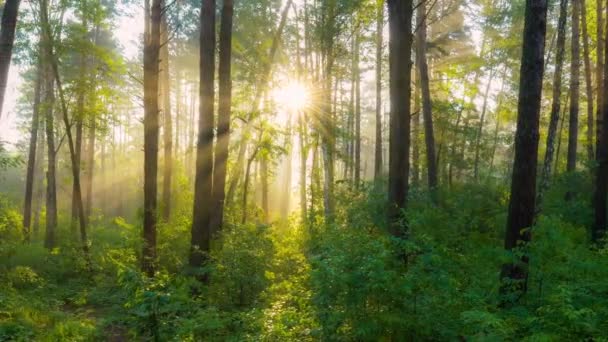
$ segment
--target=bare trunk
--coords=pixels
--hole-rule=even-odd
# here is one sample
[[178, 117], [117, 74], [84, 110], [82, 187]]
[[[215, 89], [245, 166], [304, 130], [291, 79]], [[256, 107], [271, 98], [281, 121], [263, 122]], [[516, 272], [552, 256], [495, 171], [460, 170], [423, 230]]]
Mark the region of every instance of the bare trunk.
[[[426, 57], [426, 40], [427, 30], [425, 4], [420, 4], [417, 8], [417, 21], [416, 48], [417, 65], [419, 73], [422, 101], [422, 110], [424, 121], [425, 139], [427, 162], [427, 168], [428, 184], [433, 194], [438, 186], [437, 163], [432, 114], [432, 106], [429, 83], [429, 75]], [[436, 200], [435, 196], [432, 197]]]
[[355, 146], [355, 158], [354, 181], [355, 187], [358, 188], [360, 184], [361, 158], [361, 94], [360, 85], [361, 81], [359, 60], [360, 48], [360, 36], [357, 32], [355, 39], [355, 49], [354, 53], [355, 59], [355, 67], [354, 71], [355, 75]]
[[225, 190], [227, 167], [227, 163], [229, 151], [232, 92], [231, 73], [231, 50], [233, 18], [233, 4], [232, 0], [224, 0], [221, 16], [221, 22], [219, 48], [219, 102], [218, 115], [217, 142], [215, 150], [215, 156], [213, 175], [213, 193], [215, 210], [212, 215], [211, 224], [211, 231], [213, 235], [222, 228], [225, 199]]
[[[200, 52], [199, 125], [197, 149], [193, 219], [191, 237], [190, 266], [199, 267], [206, 263], [210, 249], [211, 232], [210, 227], [210, 218], [213, 204], [212, 193], [213, 148], [214, 130], [214, 104], [215, 50], [215, 0], [202, 0], [200, 19], [201, 26], [200, 41]], [[202, 280], [206, 281], [209, 278], [205, 275]]]
[[580, 36], [579, 31], [580, 23], [580, 19], [579, 15], [580, 11], [580, 0], [572, 0], [572, 29], [571, 48], [572, 52], [571, 63], [570, 94], [569, 136], [568, 145], [567, 172], [574, 172], [576, 168], [577, 154], [578, 132], [579, 99], [580, 71]]
[[[547, 135], [546, 150], [544, 158], [543, 168], [541, 172], [540, 181], [536, 202], [537, 209], [537, 213], [542, 210], [543, 198], [544, 194], [549, 186], [550, 179], [554, 154], [555, 143], [558, 125], [560, 117], [562, 78], [562, 73], [564, 60], [567, 16], [568, 0], [560, 0], [560, 11], [558, 23], [557, 46], [555, 69], [553, 81], [553, 89], [552, 93], [553, 97], [550, 117], [550, 121]], [[559, 148], [557, 154], [559, 156]]]
[[411, 61], [412, 36], [411, 32], [413, 7], [411, 0], [402, 1], [396, 0], [387, 0], [389, 17], [389, 61], [390, 69], [389, 76], [391, 108], [390, 126], [388, 196], [388, 219], [390, 232], [393, 236], [403, 238], [407, 236], [407, 228], [400, 225], [401, 211], [406, 209], [409, 186], [409, 156], [410, 134]]
[[20, 0], [6, 0], [2, 13], [0, 32], [0, 118], [2, 115], [3, 105], [7, 84], [8, 76], [11, 60], [17, 20], [18, 11], [20, 3]]
[[[592, 241], [595, 243], [601, 243], [606, 234], [607, 216], [608, 172], [608, 125], [600, 125], [600, 135], [598, 136], [597, 151], [597, 162], [598, 166], [596, 170], [595, 186], [593, 199], [594, 211], [594, 222], [592, 228]], [[602, 94], [604, 101], [602, 101], [602, 122], [608, 122], [608, 101], [606, 101], [606, 94]], [[604, 63], [603, 86], [603, 91], [608, 90], [608, 63]], [[608, 56], [608, 39], [604, 39], [604, 56]], [[607, 2], [607, 13], [608, 11], [608, 0]]]
[[594, 126], [593, 90], [592, 79], [592, 74], [590, 57], [589, 40], [587, 25], [586, 7], [585, 0], [580, 0], [582, 33], [584, 66], [586, 91], [587, 113], [587, 131], [586, 138], [587, 156], [589, 161], [594, 160], [595, 156], [594, 151], [594, 138], [593, 140]]
[[159, 123], [159, 59], [161, 15], [161, 0], [152, 0], [151, 11], [145, 13], [145, 22], [149, 21], [149, 33], [144, 38], [144, 212], [142, 266], [142, 271], [150, 277], [154, 276], [156, 263], [157, 213], [157, 185], [158, 163]]
[[[41, 56], [38, 56], [34, 94], [34, 99], [30, 135], [30, 140], [28, 156], [26, 182], [23, 218], [23, 224], [24, 234], [26, 241], [30, 241], [30, 232], [32, 209], [32, 202], [35, 176], [36, 164], [43, 162], [40, 159], [36, 160], [37, 154], [37, 145], [39, 125], [40, 122], [39, 111], [41, 99], [42, 65]], [[38, 54], [42, 53], [39, 48]]]
[[[164, 121], [163, 135], [164, 141], [164, 158], [162, 204], [163, 202], [163, 209], [162, 216], [165, 221], [169, 220], [171, 213], [171, 190], [172, 180], [173, 158], [173, 147], [171, 107], [170, 98], [170, 76], [169, 72], [168, 29], [166, 14], [161, 17], [161, 31], [160, 66], [160, 83], [162, 110]], [[167, 2], [163, 1], [163, 7]]]
[[[515, 140], [515, 150], [510, 199], [505, 238], [505, 249], [509, 251], [530, 241], [531, 237], [530, 230], [534, 220], [535, 212], [536, 176], [539, 129], [539, 122], [544, 64], [547, 6], [547, 1], [526, 0], [526, 4], [520, 76], [517, 129]], [[502, 266], [501, 277], [501, 295], [514, 295], [515, 302], [526, 292], [528, 275], [527, 266], [529, 257], [525, 254], [510, 262], [506, 263]], [[512, 300], [502, 298], [501, 305], [507, 305]]]
[[375, 129], [375, 149], [374, 172], [374, 178], [376, 181], [382, 176], [382, 98], [381, 94], [382, 90], [382, 58], [383, 38], [384, 4], [384, 0], [377, 0], [376, 29], [376, 90]]
[[474, 171], [474, 178], [477, 182], [479, 179], [479, 166], [480, 158], [481, 140], [483, 132], [483, 127], [485, 123], [485, 118], [487, 110], [488, 100], [490, 89], [494, 76], [494, 72], [492, 69], [486, 86], [480, 119], [480, 120], [476, 135], [475, 148]]

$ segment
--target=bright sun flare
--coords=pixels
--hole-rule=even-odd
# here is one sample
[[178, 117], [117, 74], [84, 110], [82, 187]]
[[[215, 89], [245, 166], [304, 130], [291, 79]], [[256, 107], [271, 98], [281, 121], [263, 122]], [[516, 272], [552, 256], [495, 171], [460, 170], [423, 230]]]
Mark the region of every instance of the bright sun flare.
[[305, 108], [309, 103], [310, 98], [308, 88], [302, 84], [298, 82], [289, 82], [286, 86], [278, 88], [273, 91], [273, 96], [275, 101], [282, 107], [292, 111], [298, 111]]

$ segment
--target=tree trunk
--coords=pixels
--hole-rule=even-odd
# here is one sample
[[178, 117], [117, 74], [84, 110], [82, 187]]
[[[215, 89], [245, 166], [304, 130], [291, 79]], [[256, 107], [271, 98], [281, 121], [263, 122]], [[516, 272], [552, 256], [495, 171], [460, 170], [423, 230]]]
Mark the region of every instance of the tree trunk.
[[413, 6], [411, 0], [387, 0], [389, 17], [389, 82], [391, 106], [390, 127], [389, 159], [388, 198], [388, 220], [391, 234], [396, 237], [405, 238], [407, 232], [405, 227], [400, 226], [401, 211], [406, 208], [409, 185], [409, 155], [410, 131], [411, 63], [412, 35], [411, 31]]
[[[597, 151], [597, 164], [593, 202], [594, 208], [594, 222], [592, 228], [592, 241], [599, 244], [605, 236], [606, 232], [607, 218], [607, 209], [608, 177], [608, 125], [598, 125], [602, 133], [598, 136]], [[607, 94], [602, 94], [604, 101], [602, 101], [602, 122], [608, 122], [608, 101], [605, 101]], [[608, 63], [604, 63], [603, 86], [603, 91], [608, 90]], [[605, 39], [604, 56], [608, 56], [608, 39]], [[607, 2], [607, 13], [608, 11], [608, 0]]]
[[[30, 140], [28, 156], [26, 182], [23, 218], [23, 226], [25, 239], [29, 242], [30, 238], [30, 232], [32, 209], [32, 201], [34, 185], [36, 165], [42, 162], [40, 159], [36, 160], [37, 154], [37, 145], [39, 125], [40, 122], [39, 111], [41, 99], [42, 65], [41, 57], [39, 54], [36, 69], [36, 77], [34, 89], [34, 99], [30, 135]], [[38, 54], [43, 53], [39, 48]]]
[[[562, 111], [561, 118], [559, 126], [559, 130], [557, 134], [557, 147], [555, 153], [555, 164], [553, 168], [553, 176], [555, 179], [558, 175], [559, 169], [559, 160], [561, 153], [561, 149], [563, 134], [564, 124], [566, 116], [567, 109], [569, 102], [569, 97], [566, 96], [566, 102], [564, 107]], [[551, 174], [551, 169], [549, 169], [549, 174]]]
[[[168, 29], [166, 14], [161, 17], [161, 34], [160, 61], [160, 79], [159, 88], [161, 92], [162, 109], [164, 121], [163, 135], [164, 141], [164, 158], [163, 181], [163, 190], [162, 194], [163, 202], [163, 209], [162, 216], [164, 221], [168, 222], [171, 212], [171, 187], [172, 183], [173, 151], [172, 123], [170, 97], [170, 76], [169, 72]], [[167, 1], [163, 1], [164, 7]]]
[[355, 61], [355, 69], [353, 70], [355, 74], [355, 145], [354, 158], [355, 156], [354, 180], [355, 188], [359, 188], [360, 183], [361, 159], [361, 96], [360, 85], [361, 81], [360, 72], [360, 66], [359, 64], [360, 60], [359, 56], [360, 52], [360, 36], [358, 32], [355, 37], [355, 49], [354, 53]]
[[[199, 267], [205, 264], [208, 258], [211, 237], [210, 226], [210, 215], [213, 208], [212, 191], [212, 185], [214, 122], [214, 95], [215, 59], [215, 0], [203, 0], [201, 5], [200, 62], [199, 114], [199, 125], [197, 149], [193, 218], [190, 257], [189, 262], [191, 267]], [[204, 275], [202, 280], [207, 281], [208, 277]]]
[[[39, 110], [39, 120], [43, 127], [39, 127], [39, 134], [37, 148], [35, 178], [35, 192], [33, 206], [33, 225], [32, 230], [34, 237], [38, 237], [40, 229], [40, 214], [42, 206], [42, 203], [45, 197], [44, 184], [44, 155], [46, 148], [45, 144], [44, 123], [43, 108], [42, 101]], [[44, 75], [44, 64], [41, 64], [41, 79], [41, 88], [43, 87]], [[42, 88], [41, 90], [41, 96], [42, 94]]]
[[17, 20], [18, 11], [20, 3], [20, 0], [6, 0], [2, 13], [0, 32], [0, 119], [2, 115], [3, 105], [7, 84], [9, 71], [11, 60]]
[[[44, 101], [45, 121], [47, 141], [47, 165], [46, 182], [47, 186], [46, 193], [46, 231], [44, 244], [46, 248], [51, 249], [55, 247], [56, 230], [57, 222], [57, 205], [56, 182], [56, 162], [54, 114], [53, 108], [55, 103], [54, 90], [54, 83], [51, 65], [47, 62], [45, 66], [45, 94]], [[49, 55], [48, 51], [50, 43], [45, 37], [45, 56], [47, 59]]]
[[92, 200], [93, 192], [92, 194], [94, 176], [95, 162], [95, 151], [96, 129], [96, 121], [97, 121], [95, 117], [90, 117], [90, 125], [88, 133], [88, 142], [86, 150], [87, 153], [85, 165], [86, 169], [85, 174], [85, 178], [84, 183], [86, 187], [85, 204], [85, 217], [90, 217], [92, 213]]
[[155, 273], [156, 256], [157, 196], [158, 152], [159, 130], [159, 63], [161, 12], [161, 0], [152, 0], [150, 12], [146, 12], [145, 18], [149, 23], [149, 34], [145, 35], [144, 42], [144, 214], [142, 266], [142, 271], [151, 278]]
[[474, 171], [474, 177], [475, 181], [479, 181], [479, 169], [480, 157], [481, 141], [483, 133], [483, 127], [485, 123], [485, 118], [487, 110], [488, 101], [490, 89], [494, 76], [494, 70], [490, 70], [490, 75], [486, 86], [480, 119], [479, 125], [476, 134], [475, 148]]
[[377, 0], [376, 27], [376, 89], [375, 128], [375, 148], [374, 171], [374, 180], [378, 181], [382, 174], [382, 124], [382, 61], [384, 14], [384, 0]]
[[219, 98], [217, 140], [215, 151], [215, 157], [213, 173], [213, 196], [215, 209], [212, 215], [211, 224], [211, 233], [215, 234], [222, 228], [225, 199], [225, 190], [227, 167], [227, 162], [229, 153], [230, 131], [232, 87], [231, 74], [231, 50], [233, 18], [233, 0], [224, 0], [221, 16], [221, 22], [219, 44]]
[[299, 131], [300, 155], [300, 202], [301, 218], [302, 222], [305, 222], [307, 217], [307, 201], [306, 178], [306, 170], [308, 153], [308, 149], [306, 145], [306, 127], [305, 122], [304, 113], [301, 113], [299, 120]]
[[[597, 56], [596, 73], [596, 84], [597, 90], [596, 109], [597, 107], [596, 116], [596, 144], [599, 150], [599, 142], [601, 134], [601, 126], [603, 118], [603, 113], [604, 83], [603, 77], [604, 67], [604, 53], [605, 43], [604, 28], [603, 7], [602, 0], [596, 0], [596, 16], [597, 20], [596, 27], [597, 44], [596, 51]], [[599, 158], [598, 153], [596, 149], [596, 157]]]
[[424, 122], [425, 139], [427, 162], [427, 169], [428, 183], [434, 202], [436, 198], [435, 192], [438, 185], [437, 164], [432, 114], [432, 105], [430, 92], [428, 67], [426, 57], [426, 43], [427, 29], [425, 3], [417, 5], [416, 28], [417, 26], [416, 43], [416, 57], [419, 74], [422, 100], [422, 110]]
[[589, 45], [589, 38], [587, 26], [586, 9], [585, 0], [580, 0], [582, 33], [583, 47], [583, 57], [585, 72], [586, 98], [587, 106], [587, 132], [586, 136], [587, 140], [587, 155], [589, 161], [594, 160], [595, 156], [594, 151], [594, 141], [593, 137], [594, 129], [594, 122], [593, 93], [592, 76]]
[[578, 132], [579, 99], [580, 71], [580, 19], [579, 15], [580, 11], [580, 0], [572, 0], [572, 28], [571, 49], [572, 53], [571, 62], [570, 95], [569, 131], [567, 166], [567, 172], [574, 172], [576, 168], [577, 154]]
[[540, 178], [540, 185], [538, 191], [536, 202], [537, 210], [538, 214], [542, 209], [543, 196], [549, 186], [550, 179], [554, 154], [555, 143], [558, 125], [560, 117], [562, 78], [562, 73], [564, 60], [568, 4], [568, 0], [560, 0], [560, 12], [558, 22], [557, 45], [555, 68], [552, 93], [553, 97], [549, 124], [547, 136], [545, 156]]
[[59, 71], [58, 62], [54, 52], [54, 45], [53, 36], [48, 17], [48, 4], [47, 0], [41, 0], [41, 21], [43, 28], [44, 41], [48, 44], [47, 49], [47, 57], [50, 62], [51, 82], [50, 90], [52, 87], [52, 80], [54, 79], [59, 97], [62, 115], [69, 151], [73, 179], [76, 184], [75, 189], [78, 206], [80, 233], [83, 252], [88, 267], [90, 267], [90, 263], [88, 241], [86, 229], [86, 222], [81, 193], [80, 178], [76, 158], [75, 145], [71, 130], [71, 126], [68, 114], [68, 111]]
[[[536, 175], [539, 132], [539, 122], [543, 75], [544, 71], [544, 57], [547, 9], [547, 0], [527, 0], [526, 3], [519, 90], [517, 129], [515, 139], [515, 150], [510, 199], [505, 238], [505, 249], [511, 251], [521, 243], [525, 244], [529, 242], [531, 238], [530, 229], [533, 223], [535, 211]], [[527, 266], [529, 257], [525, 254], [514, 261], [504, 264], [501, 273], [501, 295], [515, 295], [516, 301], [526, 292], [528, 275]], [[509, 300], [502, 298], [501, 305], [507, 305]]]

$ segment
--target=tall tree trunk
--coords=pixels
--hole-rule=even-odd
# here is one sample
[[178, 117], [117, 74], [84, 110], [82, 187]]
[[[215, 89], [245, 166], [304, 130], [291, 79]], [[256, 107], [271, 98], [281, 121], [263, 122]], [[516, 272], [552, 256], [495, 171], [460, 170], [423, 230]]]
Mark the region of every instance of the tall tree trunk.
[[266, 156], [263, 156], [260, 161], [260, 168], [261, 188], [262, 206], [263, 218], [262, 223], [269, 223], [269, 208], [268, 195], [269, 191], [268, 172], [268, 160]]
[[88, 132], [88, 141], [86, 151], [87, 155], [86, 156], [85, 168], [86, 167], [84, 184], [86, 188], [85, 201], [85, 215], [87, 218], [91, 216], [92, 212], [92, 201], [93, 191], [92, 193], [94, 179], [95, 159], [96, 123], [96, 118], [92, 116], [90, 119], [90, 126]]
[[[165, 221], [169, 220], [171, 212], [171, 191], [173, 163], [173, 147], [171, 107], [170, 98], [170, 87], [169, 58], [168, 43], [169, 39], [166, 15], [163, 15], [161, 19], [161, 38], [160, 59], [160, 84], [162, 108], [164, 123], [163, 133], [164, 143], [163, 147], [164, 149], [163, 189], [162, 195], [163, 201], [163, 209], [162, 216]], [[163, 6], [166, 6], [166, 1], [163, 1]]]
[[480, 157], [481, 141], [483, 133], [483, 127], [485, 123], [485, 118], [487, 110], [488, 101], [490, 89], [494, 76], [494, 70], [491, 70], [487, 85], [486, 86], [480, 119], [479, 125], [476, 134], [475, 148], [474, 171], [474, 177], [475, 181], [479, 181], [479, 169]]
[[[608, 173], [608, 125], [602, 124], [599, 127], [602, 133], [598, 136], [597, 151], [597, 163], [594, 194], [593, 198], [594, 212], [594, 222], [592, 228], [592, 241], [599, 244], [606, 235], [607, 215]], [[604, 92], [602, 104], [602, 123], [608, 122], [608, 100]], [[603, 86], [603, 91], [608, 90], [608, 63], [604, 63]], [[608, 39], [604, 39], [604, 56], [608, 56]], [[606, 9], [608, 13], [608, 0]]]
[[548, 188], [551, 176], [552, 165], [554, 156], [554, 151], [558, 125], [560, 118], [561, 97], [562, 83], [562, 73], [564, 61], [566, 32], [568, 5], [568, 0], [560, 0], [560, 12], [558, 21], [557, 44], [554, 78], [553, 76], [552, 104], [546, 144], [546, 149], [544, 159], [543, 167], [541, 171], [540, 182], [536, 201], [537, 213], [542, 210], [543, 198], [544, 194]]
[[[212, 184], [214, 123], [214, 99], [215, 55], [215, 0], [203, 0], [201, 5], [200, 58], [199, 116], [199, 124], [196, 165], [192, 232], [191, 237], [190, 266], [199, 267], [206, 263], [210, 246], [211, 233], [210, 228], [210, 216], [214, 202], [211, 195], [213, 190]], [[208, 277], [204, 275], [202, 280], [207, 281]]]
[[307, 217], [307, 201], [306, 178], [306, 170], [308, 153], [308, 149], [306, 145], [306, 129], [304, 113], [299, 116], [299, 129], [300, 157], [300, 202], [301, 218], [302, 222], [305, 222]]
[[[44, 244], [46, 248], [51, 249], [55, 247], [57, 219], [57, 204], [56, 181], [56, 157], [54, 113], [53, 108], [55, 103], [54, 90], [54, 83], [52, 71], [50, 64], [46, 61], [45, 66], [45, 93], [44, 100], [45, 122], [47, 141], [47, 165], [46, 182], [47, 186], [46, 193], [46, 231]], [[49, 54], [48, 51], [50, 43], [45, 37], [45, 58], [48, 58]]]
[[[601, 126], [603, 118], [603, 113], [604, 83], [603, 77], [604, 69], [604, 54], [605, 42], [604, 29], [605, 23], [602, 9], [604, 8], [602, 0], [596, 0], [596, 20], [597, 18], [596, 27], [597, 44], [596, 53], [597, 57], [596, 70], [596, 84], [597, 90], [596, 109], [597, 107], [596, 116], [596, 146], [599, 146], [599, 142], [601, 134]], [[598, 153], [596, 149], [596, 158]]]
[[[50, 62], [51, 80], [54, 79], [59, 97], [60, 106], [68, 145], [71, 164], [72, 174], [75, 183], [76, 197], [78, 205], [80, 233], [81, 241], [85, 259], [88, 267], [90, 267], [90, 263], [88, 241], [86, 229], [86, 222], [81, 194], [80, 179], [76, 158], [75, 145], [71, 130], [71, 126], [66, 102], [62, 84], [59, 72], [58, 62], [54, 52], [54, 48], [55, 44], [53, 40], [53, 36], [48, 17], [48, 4], [47, 0], [41, 0], [41, 21], [43, 28], [44, 41], [48, 43], [47, 50], [47, 57]], [[52, 85], [49, 87], [52, 89]]]
[[[553, 177], [556, 178], [559, 173], [559, 159], [561, 155], [561, 150], [563, 134], [564, 124], [566, 118], [566, 114], [568, 107], [569, 102], [569, 98], [570, 97], [566, 96], [566, 102], [564, 107], [562, 111], [561, 118], [559, 126], [559, 130], [557, 134], [557, 147], [555, 153], [555, 164], [553, 168]], [[551, 172], [549, 169], [549, 175]]]
[[[525, 244], [529, 242], [531, 238], [530, 229], [533, 223], [535, 211], [536, 176], [539, 130], [539, 122], [544, 66], [545, 37], [546, 33], [547, 0], [527, 0], [526, 3], [520, 76], [517, 129], [515, 140], [515, 150], [510, 199], [505, 238], [505, 249], [511, 251], [521, 243]], [[526, 292], [528, 275], [527, 266], [529, 257], [525, 254], [514, 260], [503, 265], [501, 273], [501, 294], [506, 295], [515, 295], [515, 301]], [[509, 300], [503, 299], [501, 305], [507, 305]]]
[[355, 59], [355, 130], [355, 156], [354, 183], [356, 188], [358, 188], [360, 183], [361, 161], [361, 98], [360, 83], [361, 83], [359, 59], [360, 49], [360, 35], [358, 32], [355, 37], [355, 49], [354, 53]]
[[[26, 182], [24, 201], [23, 223], [24, 235], [28, 243], [30, 239], [30, 232], [32, 209], [32, 201], [34, 185], [36, 165], [42, 162], [40, 159], [36, 160], [37, 154], [37, 145], [39, 125], [40, 122], [39, 111], [41, 99], [41, 95], [42, 73], [43, 75], [41, 56], [39, 55], [37, 59], [36, 76], [34, 94], [34, 99], [30, 135], [30, 141], [28, 155]], [[38, 53], [43, 53], [39, 48]]]
[[11, 60], [17, 20], [18, 11], [20, 3], [20, 0], [6, 0], [2, 13], [0, 32], [0, 118], [2, 115], [3, 105], [7, 84], [9, 71]]
[[384, 0], [377, 0], [376, 3], [377, 8], [376, 12], [376, 97], [375, 120], [375, 148], [374, 171], [374, 180], [377, 182], [382, 175], [382, 150], [383, 152], [382, 143], [382, 74], [382, 61], [384, 14]]
[[[86, 72], [86, 59], [85, 52], [81, 51], [79, 55], [79, 66], [78, 85], [76, 105], [76, 115], [75, 119], [76, 131], [75, 149], [77, 165], [79, 175], [81, 172], [81, 164], [82, 142], [83, 129], [84, 111], [85, 84]], [[77, 191], [75, 182], [73, 182], [72, 191], [71, 216], [71, 237], [77, 240], [77, 223], [79, 215], [76, 195]], [[86, 4], [85, 0], [81, 5], [82, 26], [85, 28], [84, 33], [82, 37], [83, 41], [87, 39], [88, 34], [87, 17], [84, 13]]]
[[158, 157], [159, 125], [159, 59], [161, 15], [161, 0], [152, 0], [150, 12], [146, 12], [145, 18], [149, 23], [149, 34], [145, 35], [144, 42], [144, 219], [143, 236], [144, 240], [142, 258], [142, 271], [150, 277], [154, 276], [156, 260], [157, 192]]
[[225, 199], [225, 191], [227, 167], [227, 163], [229, 152], [231, 111], [232, 94], [231, 67], [231, 59], [233, 15], [233, 0], [224, 0], [221, 15], [220, 33], [219, 42], [219, 101], [218, 116], [217, 139], [215, 150], [215, 156], [213, 174], [213, 197], [215, 210], [212, 215], [211, 224], [211, 233], [214, 234], [222, 228]]
[[[40, 122], [43, 126], [39, 128], [39, 134], [37, 148], [35, 178], [35, 192], [33, 206], [33, 216], [34, 214], [32, 231], [34, 237], [38, 237], [40, 229], [40, 215], [42, 207], [42, 203], [45, 197], [44, 182], [45, 175], [44, 174], [44, 154], [46, 150], [45, 142], [44, 125], [43, 107], [41, 102], [39, 109], [39, 114], [38, 114]], [[44, 64], [41, 64], [41, 79], [41, 88], [43, 87], [44, 77]], [[41, 90], [41, 96], [42, 94], [42, 88]]]
[[411, 61], [412, 35], [411, 31], [413, 6], [411, 0], [387, 0], [389, 19], [389, 82], [391, 106], [389, 153], [388, 202], [388, 219], [390, 232], [394, 236], [403, 238], [407, 235], [406, 227], [400, 227], [401, 210], [406, 209], [409, 184], [410, 110], [411, 86]]
[[426, 43], [427, 29], [425, 3], [417, 5], [416, 28], [417, 26], [416, 43], [416, 60], [419, 73], [422, 101], [422, 110], [424, 122], [425, 139], [427, 162], [427, 168], [428, 184], [433, 194], [433, 199], [436, 200], [435, 193], [438, 183], [437, 164], [432, 114], [432, 106], [429, 83], [429, 75], [426, 57]]
[[567, 172], [574, 172], [576, 168], [577, 155], [578, 131], [579, 100], [580, 70], [580, 19], [579, 15], [580, 11], [580, 0], [572, 0], [572, 29], [571, 48], [572, 52], [571, 63], [570, 94], [569, 132], [567, 166]]
[[585, 0], [580, 0], [582, 33], [583, 47], [583, 57], [585, 72], [586, 98], [587, 106], [587, 132], [586, 136], [587, 140], [587, 154], [589, 162], [595, 158], [594, 151], [594, 122], [593, 93], [592, 76], [589, 43], [589, 37], [588, 33]]

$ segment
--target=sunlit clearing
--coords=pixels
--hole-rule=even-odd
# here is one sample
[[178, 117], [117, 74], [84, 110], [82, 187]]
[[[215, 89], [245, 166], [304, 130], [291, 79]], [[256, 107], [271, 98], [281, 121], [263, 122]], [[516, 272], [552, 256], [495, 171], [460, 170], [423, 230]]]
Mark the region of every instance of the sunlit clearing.
[[286, 86], [278, 88], [273, 91], [273, 97], [277, 104], [283, 108], [295, 112], [304, 109], [308, 104], [309, 106], [310, 96], [308, 88], [302, 84], [298, 82], [289, 82]]

